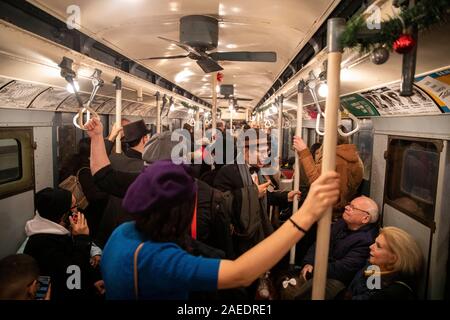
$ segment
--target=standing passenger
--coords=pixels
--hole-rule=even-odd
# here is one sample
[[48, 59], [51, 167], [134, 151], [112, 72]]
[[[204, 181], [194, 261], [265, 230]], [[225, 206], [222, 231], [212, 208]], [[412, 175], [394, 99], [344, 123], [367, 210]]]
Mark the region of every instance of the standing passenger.
[[[123, 140], [127, 147], [123, 154], [118, 154], [113, 152], [109, 157], [111, 162], [111, 166], [115, 169], [124, 172], [132, 172], [137, 173], [141, 171], [144, 166], [144, 162], [142, 159], [142, 154], [144, 150], [144, 147], [148, 140], [148, 134], [151, 132], [147, 128], [143, 120], [136, 121], [126, 124], [123, 128], [124, 137]], [[103, 218], [100, 224], [100, 231], [96, 241], [103, 247], [114, 229], [123, 222], [131, 220], [130, 215], [122, 207], [120, 198], [110, 195], [107, 205], [104, 212]]]
[[[348, 138], [338, 135], [338, 144], [336, 148], [336, 170], [340, 175], [340, 197], [339, 202], [333, 207], [333, 215], [335, 219], [341, 216], [346, 204], [350, 202], [355, 197], [360, 184], [362, 183], [364, 169], [362, 161], [359, 156], [355, 145], [348, 142]], [[305, 143], [301, 138], [296, 136], [294, 139], [294, 146], [299, 156], [301, 163], [304, 168], [309, 181], [311, 184], [319, 176], [321, 172], [323, 149], [319, 148], [316, 152], [315, 162]]]
[[189, 230], [195, 208], [196, 183], [183, 165], [175, 165], [170, 160], [156, 162], [144, 170], [129, 188], [123, 201], [124, 207], [135, 216], [135, 221], [126, 223], [115, 230], [105, 247], [102, 263], [102, 270], [108, 299], [187, 299], [190, 291], [212, 291], [249, 285], [257, 278], [276, 264], [284, 255], [304, 234], [304, 229], [308, 229], [338, 197], [338, 174], [330, 172], [320, 177], [311, 187], [308, 198], [301, 209], [293, 215], [291, 220], [282, 225], [274, 234], [235, 260], [210, 259], [192, 256], [189, 252]]

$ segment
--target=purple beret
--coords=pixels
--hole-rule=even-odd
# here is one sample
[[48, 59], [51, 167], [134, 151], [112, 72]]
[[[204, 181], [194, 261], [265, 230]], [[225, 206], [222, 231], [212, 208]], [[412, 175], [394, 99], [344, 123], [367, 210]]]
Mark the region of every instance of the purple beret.
[[176, 165], [170, 160], [164, 160], [155, 162], [146, 168], [130, 186], [127, 191], [122, 203], [123, 208], [131, 213], [139, 213], [153, 210], [157, 208], [166, 208], [174, 206], [193, 198], [197, 190], [196, 184], [194, 178], [190, 175], [188, 166], [182, 165]]

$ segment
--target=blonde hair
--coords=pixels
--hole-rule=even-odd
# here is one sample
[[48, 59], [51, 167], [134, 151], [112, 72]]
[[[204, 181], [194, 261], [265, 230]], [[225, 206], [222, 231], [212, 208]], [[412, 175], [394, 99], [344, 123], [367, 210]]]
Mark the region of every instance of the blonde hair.
[[392, 267], [392, 271], [411, 276], [418, 276], [421, 271], [423, 262], [423, 255], [417, 243], [412, 236], [403, 230], [396, 227], [385, 227], [380, 230], [380, 235], [384, 236], [389, 249], [397, 258]]

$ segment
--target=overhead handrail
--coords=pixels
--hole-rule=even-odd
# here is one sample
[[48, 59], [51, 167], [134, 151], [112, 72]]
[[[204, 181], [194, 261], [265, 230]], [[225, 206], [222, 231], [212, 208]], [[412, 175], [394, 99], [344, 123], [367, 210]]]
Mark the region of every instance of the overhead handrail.
[[[316, 124], [315, 129], [318, 135], [323, 136], [324, 136], [325, 132], [320, 131], [320, 120], [322, 116], [325, 120], [325, 113], [321, 110], [317, 95], [314, 88], [311, 88], [311, 86], [308, 86], [308, 88], [314, 101], [315, 107], [316, 105], [317, 113]], [[352, 135], [359, 131], [360, 128], [359, 119], [351, 113], [349, 112], [347, 113], [349, 117], [349, 118], [353, 120], [356, 125], [356, 127], [352, 130], [346, 133], [341, 130], [340, 125], [338, 125], [337, 130], [339, 134], [343, 137], [347, 137]], [[338, 115], [338, 124], [341, 124], [342, 119], [341, 112], [339, 112]]]

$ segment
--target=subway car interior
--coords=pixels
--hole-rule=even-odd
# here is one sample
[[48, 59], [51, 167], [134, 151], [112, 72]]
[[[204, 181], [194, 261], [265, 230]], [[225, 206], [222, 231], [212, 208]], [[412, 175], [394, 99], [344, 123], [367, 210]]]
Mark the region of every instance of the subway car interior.
[[[214, 243], [221, 243], [219, 227], [211, 224], [208, 232], [218, 241], [204, 244], [225, 252], [216, 273], [192, 274], [192, 278], [215, 277], [215, 292], [201, 278], [199, 288], [209, 288], [207, 293], [188, 295], [188, 299], [227, 299], [221, 290], [239, 287], [246, 300], [316, 299], [328, 299], [329, 279], [334, 273], [344, 288], [330, 299], [348, 298], [358, 272], [368, 263], [379, 268], [368, 278], [381, 274], [381, 288], [365, 283], [366, 300], [375, 296], [387, 299], [408, 299], [410, 292], [417, 300], [448, 300], [450, 296], [450, 81], [449, 0], [283, 0], [213, 0], [209, 1], [115, 0], [2, 0], [0, 10], [0, 260], [27, 253], [37, 261], [41, 276], [51, 276], [53, 301], [65, 295], [51, 266], [42, 266], [42, 256], [54, 258], [34, 241], [30, 222], [43, 215], [41, 191], [54, 192], [69, 177], [81, 178], [80, 170], [67, 174], [67, 165], [74, 166], [74, 157], [81, 153], [81, 142], [90, 136], [90, 155], [84, 167], [103, 196], [94, 219], [100, 227], [90, 227], [92, 240], [104, 251], [98, 264], [89, 259], [103, 278], [94, 284], [104, 299], [127, 299], [127, 295], [111, 294], [129, 273], [130, 299], [180, 299], [185, 297], [163, 280], [147, 280], [143, 257], [151, 249], [129, 251], [129, 271], [117, 272], [114, 262], [123, 255], [111, 251], [123, 225], [117, 222], [106, 239], [98, 240], [91, 232], [102, 233], [102, 220], [115, 197], [117, 206], [132, 209], [130, 194], [135, 182], [119, 196], [97, 184], [106, 167], [119, 172], [133, 172], [123, 165], [114, 165], [114, 156], [136, 148], [118, 136], [111, 139], [112, 154], [99, 166], [95, 131], [106, 139], [120, 122], [126, 139], [128, 123], [145, 123], [145, 147], [159, 137], [186, 129], [199, 141], [202, 152], [216, 140], [220, 127], [236, 139], [248, 129], [255, 129], [271, 139], [269, 156], [275, 158], [267, 185], [249, 173], [235, 172], [252, 179], [236, 197], [238, 186], [220, 189], [216, 180], [234, 177], [220, 171], [235, 164], [201, 163], [202, 176], [197, 176], [199, 209], [202, 183], [233, 197], [230, 216], [231, 240], [235, 254], [231, 255]], [[318, 173], [340, 169], [339, 145], [342, 138], [355, 148], [356, 163], [362, 166], [354, 193], [341, 204], [339, 216], [335, 205], [329, 203], [305, 249], [301, 246], [305, 222], [295, 214], [310, 206], [307, 198], [316, 196], [321, 177], [311, 180], [302, 155], [312, 146], [321, 143], [319, 151], [308, 153]], [[258, 256], [258, 247], [293, 231], [291, 243], [277, 261], [265, 262], [254, 268], [261, 274], [234, 282], [224, 275], [228, 268], [244, 262], [245, 257]], [[238, 232], [244, 209], [236, 205], [238, 198], [252, 199], [253, 190], [264, 216], [258, 223], [268, 220], [272, 231], [248, 245], [242, 245], [244, 237]], [[366, 227], [350, 229], [350, 220], [359, 218], [378, 230], [363, 249], [347, 248], [352, 237]], [[61, 230], [67, 240], [65, 253], [78, 250], [81, 215]], [[413, 254], [420, 256], [414, 286], [398, 277], [399, 262], [413, 264]], [[140, 168], [134, 170], [136, 182], [161, 164], [144, 159], [147, 148], [139, 151]], [[195, 240], [202, 239], [197, 201], [189, 230]], [[375, 264], [384, 249], [392, 254], [392, 266]], [[299, 280], [311, 282], [312, 295], [297, 294]], [[344, 226], [346, 240], [335, 238], [334, 229], [343, 220]], [[375, 205], [376, 214], [357, 205], [362, 198]], [[2, 285], [11, 269], [5, 261], [0, 267]], [[284, 194], [286, 206], [271, 201], [272, 193]], [[403, 239], [413, 242], [419, 251], [402, 249]], [[315, 246], [315, 262], [302, 262], [311, 252], [310, 246]], [[90, 207], [96, 199], [81, 185]], [[339, 279], [343, 269], [353, 270], [351, 278]], [[0, 299], [15, 299], [5, 289], [0, 290]], [[217, 256], [190, 253], [216, 262]], [[356, 250], [365, 257], [357, 268]], [[172, 146], [170, 138], [160, 145], [161, 150]], [[75, 205], [82, 214], [83, 209], [74, 193]], [[387, 235], [398, 229], [402, 239]], [[120, 279], [111, 286], [112, 272]], [[169, 210], [165, 203], [154, 210]], [[309, 265], [313, 279], [305, 276]], [[281, 281], [273, 275], [288, 274]], [[387, 294], [393, 284], [400, 288]], [[129, 178], [114, 180], [120, 184]], [[50, 197], [46, 206], [54, 205]]]

